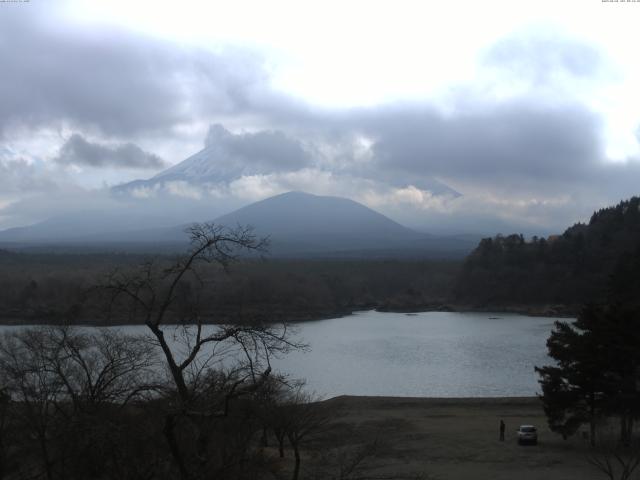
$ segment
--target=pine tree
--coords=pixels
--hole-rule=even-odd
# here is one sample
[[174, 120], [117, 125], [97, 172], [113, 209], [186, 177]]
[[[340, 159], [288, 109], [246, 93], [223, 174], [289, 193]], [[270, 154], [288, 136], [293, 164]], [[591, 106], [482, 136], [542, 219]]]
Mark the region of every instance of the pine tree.
[[625, 444], [631, 440], [633, 421], [640, 416], [640, 280], [638, 276], [640, 265], [640, 248], [635, 254], [622, 256], [610, 279], [606, 302], [601, 305], [590, 304], [586, 306], [575, 322], [557, 322], [547, 342], [549, 354], [556, 362], [556, 366], [535, 367], [539, 374], [542, 391], [541, 397], [550, 428], [566, 437], [574, 433], [582, 424], [589, 423], [591, 431], [591, 443], [595, 443], [596, 420], [600, 417], [618, 416], [620, 420], [620, 439]]
[[586, 423], [590, 425], [591, 443], [595, 442], [596, 422], [603, 410], [607, 384], [604, 380], [606, 364], [604, 360], [606, 347], [602, 341], [601, 330], [603, 325], [600, 319], [603, 313], [599, 307], [588, 305], [574, 323], [557, 322], [547, 342], [549, 355], [556, 360], [558, 366], [535, 367], [541, 377], [540, 382], [542, 390], [541, 397], [551, 430], [561, 434], [564, 438], [575, 433], [580, 426]]

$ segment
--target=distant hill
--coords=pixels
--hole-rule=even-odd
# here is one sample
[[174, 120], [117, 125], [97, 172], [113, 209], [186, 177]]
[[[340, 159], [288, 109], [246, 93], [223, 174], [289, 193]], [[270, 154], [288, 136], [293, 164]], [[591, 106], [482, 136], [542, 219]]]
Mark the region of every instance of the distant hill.
[[281, 251], [292, 247], [297, 251], [333, 251], [378, 248], [396, 248], [410, 245], [426, 236], [403, 226], [361, 204], [345, 198], [313, 195], [301, 192], [289, 192], [257, 202], [216, 219], [216, 223], [230, 226], [237, 225], [251, 225], [258, 235], [270, 237], [273, 247]]
[[[463, 258], [473, 247], [477, 239], [472, 236], [456, 236], [440, 237], [414, 231], [357, 202], [344, 198], [313, 195], [301, 192], [288, 192], [249, 205], [217, 218], [212, 221], [232, 228], [239, 225], [253, 227], [257, 235], [271, 239], [270, 254], [279, 257], [412, 258]], [[146, 228], [135, 228], [135, 216], [126, 221], [126, 229], [116, 229], [118, 219], [94, 213], [81, 216], [56, 218], [28, 227], [0, 231], [0, 246], [27, 246], [31, 248], [78, 248], [91, 251], [109, 250], [142, 251], [175, 251], [184, 249], [188, 240], [184, 230], [190, 221], [178, 226]]]
[[596, 300], [606, 294], [611, 273], [631, 262], [635, 262], [640, 254], [640, 198], [634, 197], [614, 206], [594, 212], [588, 224], [578, 223], [569, 228], [561, 235], [525, 240], [522, 235], [498, 236], [484, 239], [467, 258], [457, 282], [456, 295], [459, 302], [477, 305], [554, 304], [578, 305], [591, 300]]
[[465, 237], [438, 237], [412, 230], [361, 204], [346, 198], [314, 195], [302, 192], [288, 192], [257, 202], [215, 219], [215, 223], [228, 226], [251, 225], [257, 235], [270, 237], [270, 253], [275, 256], [296, 257], [321, 256], [342, 257], [461, 257], [470, 251], [475, 242]]

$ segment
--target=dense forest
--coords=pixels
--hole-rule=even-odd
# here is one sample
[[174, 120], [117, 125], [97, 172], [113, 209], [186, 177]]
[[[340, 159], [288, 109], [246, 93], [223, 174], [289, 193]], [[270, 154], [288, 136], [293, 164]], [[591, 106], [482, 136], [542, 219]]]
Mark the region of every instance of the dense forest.
[[561, 235], [544, 238], [533, 237], [529, 242], [521, 235], [498, 236], [484, 239], [465, 261], [455, 287], [456, 302], [477, 306], [505, 307], [521, 305], [559, 305], [568, 312], [587, 301], [597, 300], [607, 293], [609, 277], [617, 266], [628, 264], [637, 258], [640, 246], [640, 198], [634, 197], [612, 207], [601, 209], [593, 214], [588, 224], [579, 223], [569, 228]]
[[[203, 269], [203, 280], [207, 285], [207, 294], [201, 301], [209, 322], [225, 322], [259, 316], [264, 320], [287, 321], [325, 318], [361, 309], [377, 308], [385, 310], [416, 310], [428, 308], [443, 308], [459, 271], [460, 262], [444, 260], [294, 260], [254, 259], [236, 263], [227, 271], [214, 264]], [[105, 301], [97, 287], [114, 271], [127, 271], [142, 263], [154, 260], [158, 265], [169, 264], [174, 258], [168, 255], [151, 257], [131, 254], [96, 254], [76, 255], [70, 254], [20, 253], [0, 251], [0, 323], [15, 323], [127, 323], [131, 319], [115, 316], [105, 317]]]

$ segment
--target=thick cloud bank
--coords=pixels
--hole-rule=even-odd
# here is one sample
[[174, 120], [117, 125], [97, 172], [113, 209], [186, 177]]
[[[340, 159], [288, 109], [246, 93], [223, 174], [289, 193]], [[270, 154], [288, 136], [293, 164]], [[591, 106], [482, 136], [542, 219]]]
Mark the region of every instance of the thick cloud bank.
[[16, 10], [0, 14], [0, 55], [3, 73], [0, 77], [0, 132], [11, 126], [49, 126], [67, 123], [77, 128], [91, 128], [109, 135], [129, 135], [136, 132], [166, 129], [202, 116], [223, 112], [230, 114], [244, 111], [254, 88], [260, 88], [264, 80], [260, 57], [246, 50], [232, 50], [217, 54], [201, 49], [189, 48], [131, 33], [125, 30], [100, 26], [60, 25], [47, 14], [39, 15], [32, 9]]
[[164, 161], [154, 154], [146, 152], [133, 143], [128, 143], [112, 146], [89, 142], [78, 134], [73, 134], [61, 148], [55, 161], [61, 164], [95, 167], [117, 167], [141, 169], [156, 169], [166, 166]]
[[[608, 81], [608, 65], [603, 53], [589, 44], [551, 30], [519, 32], [483, 49], [478, 61], [476, 78], [428, 98], [353, 108], [320, 108], [276, 90], [272, 83], [268, 50], [226, 45], [196, 47], [135, 33], [121, 28], [65, 22], [40, 5], [35, 8], [5, 10], [0, 18], [0, 143], [0, 227], [38, 220], [91, 202], [92, 196], [103, 208], [142, 208], [145, 213], [161, 215], [175, 202], [175, 218], [197, 211], [223, 213], [237, 206], [291, 189], [348, 197], [364, 203], [408, 225], [430, 231], [495, 233], [516, 230], [547, 233], [588, 217], [592, 210], [638, 193], [640, 162], [638, 158], [608, 158], [604, 116], [588, 101], [591, 93]], [[108, 188], [95, 189], [103, 182], [120, 193], [110, 197]]]

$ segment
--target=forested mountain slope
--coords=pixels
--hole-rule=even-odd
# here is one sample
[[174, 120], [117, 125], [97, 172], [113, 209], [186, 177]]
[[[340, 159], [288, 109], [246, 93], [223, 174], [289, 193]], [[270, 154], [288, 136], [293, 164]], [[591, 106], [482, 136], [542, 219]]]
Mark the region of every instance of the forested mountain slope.
[[588, 224], [576, 224], [569, 228], [561, 235], [544, 238], [533, 237], [529, 242], [521, 235], [498, 236], [483, 239], [478, 246], [467, 258], [456, 284], [455, 295], [458, 302], [478, 306], [491, 306], [529, 304], [550, 304], [577, 305], [600, 298], [606, 293], [610, 276], [614, 269], [634, 264], [640, 253], [640, 197], [634, 197], [612, 207], [601, 209], [593, 214]]

